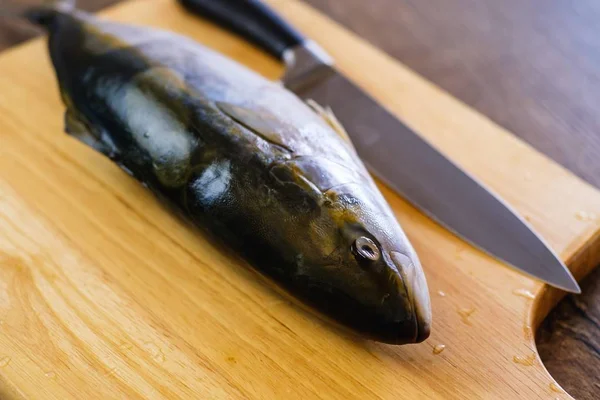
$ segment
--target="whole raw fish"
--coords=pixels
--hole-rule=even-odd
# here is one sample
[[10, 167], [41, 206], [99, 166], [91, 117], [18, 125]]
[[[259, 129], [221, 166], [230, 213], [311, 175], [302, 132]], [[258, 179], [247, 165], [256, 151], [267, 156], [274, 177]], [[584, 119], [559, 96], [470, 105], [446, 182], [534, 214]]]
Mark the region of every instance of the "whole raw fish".
[[417, 343], [429, 337], [431, 318], [429, 294], [420, 262], [393, 214], [331, 111], [313, 103], [306, 104], [284, 87], [185, 37], [159, 30], [109, 22], [78, 11], [41, 5], [23, 13], [28, 19], [49, 31], [49, 50], [66, 108], [66, 132], [110, 158], [176, 210], [235, 250], [256, 269], [279, 284], [285, 290], [328, 317], [372, 339], [392, 344]]

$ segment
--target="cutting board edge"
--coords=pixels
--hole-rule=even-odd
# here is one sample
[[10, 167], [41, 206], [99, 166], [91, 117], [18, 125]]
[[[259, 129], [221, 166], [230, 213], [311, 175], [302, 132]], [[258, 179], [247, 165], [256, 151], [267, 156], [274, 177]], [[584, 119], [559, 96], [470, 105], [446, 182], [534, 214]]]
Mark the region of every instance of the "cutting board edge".
[[[570, 269], [577, 272], [574, 276], [578, 282], [582, 282], [588, 274], [592, 272], [600, 263], [600, 230], [595, 230], [588, 238], [585, 244], [572, 254], [566, 261]], [[536, 300], [531, 309], [529, 320], [532, 327], [537, 330], [543, 321], [551, 311], [568, 293], [558, 289], [545, 285], [541, 285]]]

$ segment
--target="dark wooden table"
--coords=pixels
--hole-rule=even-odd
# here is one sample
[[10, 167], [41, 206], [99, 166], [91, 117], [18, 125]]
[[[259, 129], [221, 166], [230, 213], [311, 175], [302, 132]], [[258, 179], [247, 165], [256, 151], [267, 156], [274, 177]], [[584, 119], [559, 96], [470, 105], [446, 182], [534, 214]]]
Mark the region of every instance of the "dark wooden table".
[[[600, 3], [592, 0], [567, 1], [563, 0], [368, 0], [305, 0], [379, 47], [458, 98], [489, 117], [592, 184], [600, 188]], [[600, 399], [600, 269], [596, 269], [582, 284], [583, 295], [566, 297], [546, 320], [538, 333], [539, 350], [547, 368], [565, 389], [578, 399]], [[32, 37], [37, 31], [21, 23], [4, 20], [0, 25], [0, 49]], [[79, 8], [91, 11], [99, 10], [117, 0], [78, 0]]]

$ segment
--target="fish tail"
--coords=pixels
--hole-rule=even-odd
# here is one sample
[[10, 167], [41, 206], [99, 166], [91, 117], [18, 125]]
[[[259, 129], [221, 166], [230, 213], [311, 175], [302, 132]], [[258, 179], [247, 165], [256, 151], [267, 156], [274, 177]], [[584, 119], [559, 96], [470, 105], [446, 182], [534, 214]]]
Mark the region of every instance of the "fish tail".
[[0, 2], [0, 17], [6, 17], [11, 18], [24, 19], [36, 25], [47, 26], [51, 24], [57, 15], [72, 12], [75, 8], [76, 0], [45, 0], [35, 5], [13, 4]]

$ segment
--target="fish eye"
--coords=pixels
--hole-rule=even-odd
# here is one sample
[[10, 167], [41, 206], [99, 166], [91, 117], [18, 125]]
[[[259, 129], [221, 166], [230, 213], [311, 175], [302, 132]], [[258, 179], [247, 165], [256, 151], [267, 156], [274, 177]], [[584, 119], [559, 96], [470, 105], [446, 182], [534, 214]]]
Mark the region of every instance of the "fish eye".
[[370, 239], [366, 237], [362, 236], [357, 238], [352, 246], [352, 250], [356, 258], [360, 261], [377, 261], [380, 257], [380, 251], [377, 245]]

